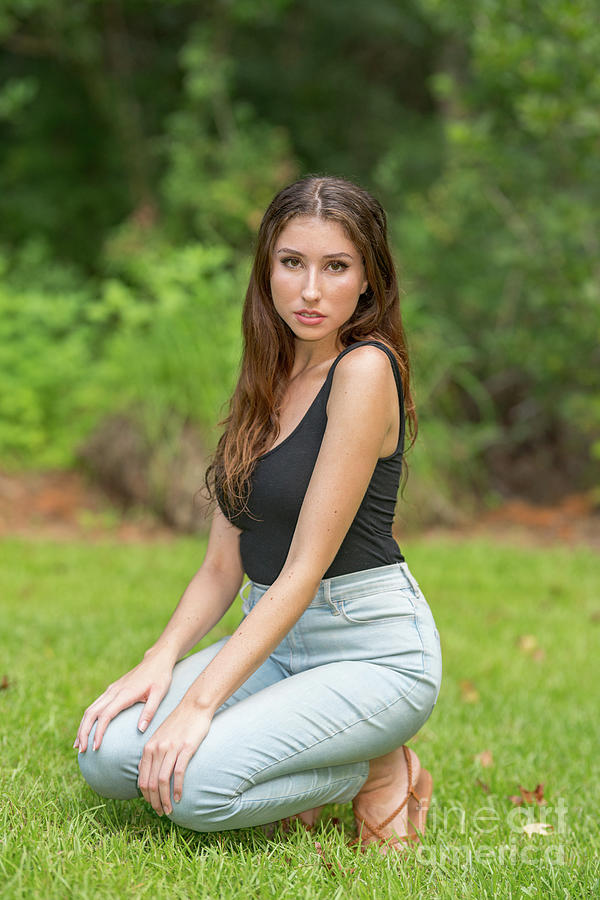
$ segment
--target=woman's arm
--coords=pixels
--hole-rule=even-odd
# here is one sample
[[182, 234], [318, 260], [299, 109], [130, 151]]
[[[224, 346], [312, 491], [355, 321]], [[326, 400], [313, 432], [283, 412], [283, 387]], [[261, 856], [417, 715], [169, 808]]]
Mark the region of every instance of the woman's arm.
[[154, 645], [147, 650], [139, 664], [115, 682], [84, 712], [74, 745], [81, 753], [87, 750], [89, 733], [96, 721], [93, 750], [99, 747], [108, 724], [121, 711], [137, 702], [144, 702], [138, 725], [139, 731], [145, 731], [170, 685], [172, 671], [177, 660], [181, 658], [218, 623], [233, 601], [241, 585], [243, 572], [239, 549], [239, 529], [229, 523], [217, 506], [213, 518], [205, 559], [189, 583], [163, 632]]
[[188, 691], [189, 699], [212, 714], [264, 661], [283, 639], [310, 603], [324, 574], [334, 559], [364, 497], [393, 418], [391, 412], [398, 401], [397, 388], [389, 360], [385, 352], [372, 346], [365, 346], [345, 355], [336, 366], [328, 406], [328, 421], [320, 449], [301, 509], [287, 558], [278, 578], [246, 617], [229, 640]]
[[146, 744], [139, 770], [139, 786], [158, 813], [170, 812], [170, 777], [174, 774], [173, 792], [176, 801], [180, 798], [185, 768], [208, 730], [213, 714], [266, 659], [290, 630], [310, 603], [325, 572], [333, 560], [359, 508], [375, 468], [386, 436], [392, 425], [392, 411], [398, 402], [396, 384], [387, 354], [373, 346], [365, 346], [345, 355], [336, 366], [328, 406], [328, 421], [318, 456], [302, 506], [287, 558], [278, 578], [260, 599], [219, 652], [190, 687], [180, 704]]
[[231, 605], [241, 586], [244, 574], [239, 549], [240, 529], [232, 525], [217, 506], [214, 511], [207, 549], [203, 563], [188, 585], [162, 634], [153, 646], [147, 650], [145, 656], [159, 655], [173, 665], [195, 646], [220, 620]]

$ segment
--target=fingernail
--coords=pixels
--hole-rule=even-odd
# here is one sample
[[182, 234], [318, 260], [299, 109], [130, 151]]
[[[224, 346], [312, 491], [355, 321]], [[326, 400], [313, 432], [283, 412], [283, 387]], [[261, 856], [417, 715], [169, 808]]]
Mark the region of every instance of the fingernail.
[[177, 793], [175, 794], [174, 795], [174, 802], [179, 803], [181, 799], [181, 795]]
[[139, 726], [139, 730], [143, 733], [146, 729], [148, 724], [147, 721], [142, 721]]

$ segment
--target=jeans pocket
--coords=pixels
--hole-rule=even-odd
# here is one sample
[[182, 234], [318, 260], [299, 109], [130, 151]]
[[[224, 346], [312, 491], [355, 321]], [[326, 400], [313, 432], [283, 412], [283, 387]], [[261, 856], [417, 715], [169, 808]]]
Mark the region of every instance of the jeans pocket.
[[387, 591], [381, 591], [360, 596], [351, 596], [343, 599], [339, 602], [338, 607], [344, 619], [353, 624], [365, 625], [397, 622], [407, 618], [415, 618], [415, 607], [411, 591], [395, 588]]

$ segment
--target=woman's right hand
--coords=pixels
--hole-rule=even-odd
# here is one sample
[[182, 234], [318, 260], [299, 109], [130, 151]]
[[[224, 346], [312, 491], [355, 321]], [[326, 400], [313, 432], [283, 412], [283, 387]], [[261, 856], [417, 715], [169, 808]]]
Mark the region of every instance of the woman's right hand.
[[146, 657], [134, 668], [108, 687], [86, 710], [82, 718], [73, 747], [84, 753], [87, 749], [89, 733], [96, 721], [96, 730], [94, 735], [93, 750], [98, 750], [107, 727], [112, 719], [120, 712], [138, 702], [145, 702], [137, 725], [140, 731], [144, 732], [169, 688], [171, 682], [173, 666], [172, 661], [160, 656]]

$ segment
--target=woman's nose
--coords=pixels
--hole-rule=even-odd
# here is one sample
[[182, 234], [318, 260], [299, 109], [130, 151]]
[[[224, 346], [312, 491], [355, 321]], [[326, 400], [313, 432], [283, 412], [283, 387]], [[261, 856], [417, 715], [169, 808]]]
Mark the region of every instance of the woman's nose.
[[303, 298], [310, 300], [315, 300], [320, 298], [321, 294], [319, 285], [317, 272], [309, 269], [306, 275], [303, 286], [302, 293]]

